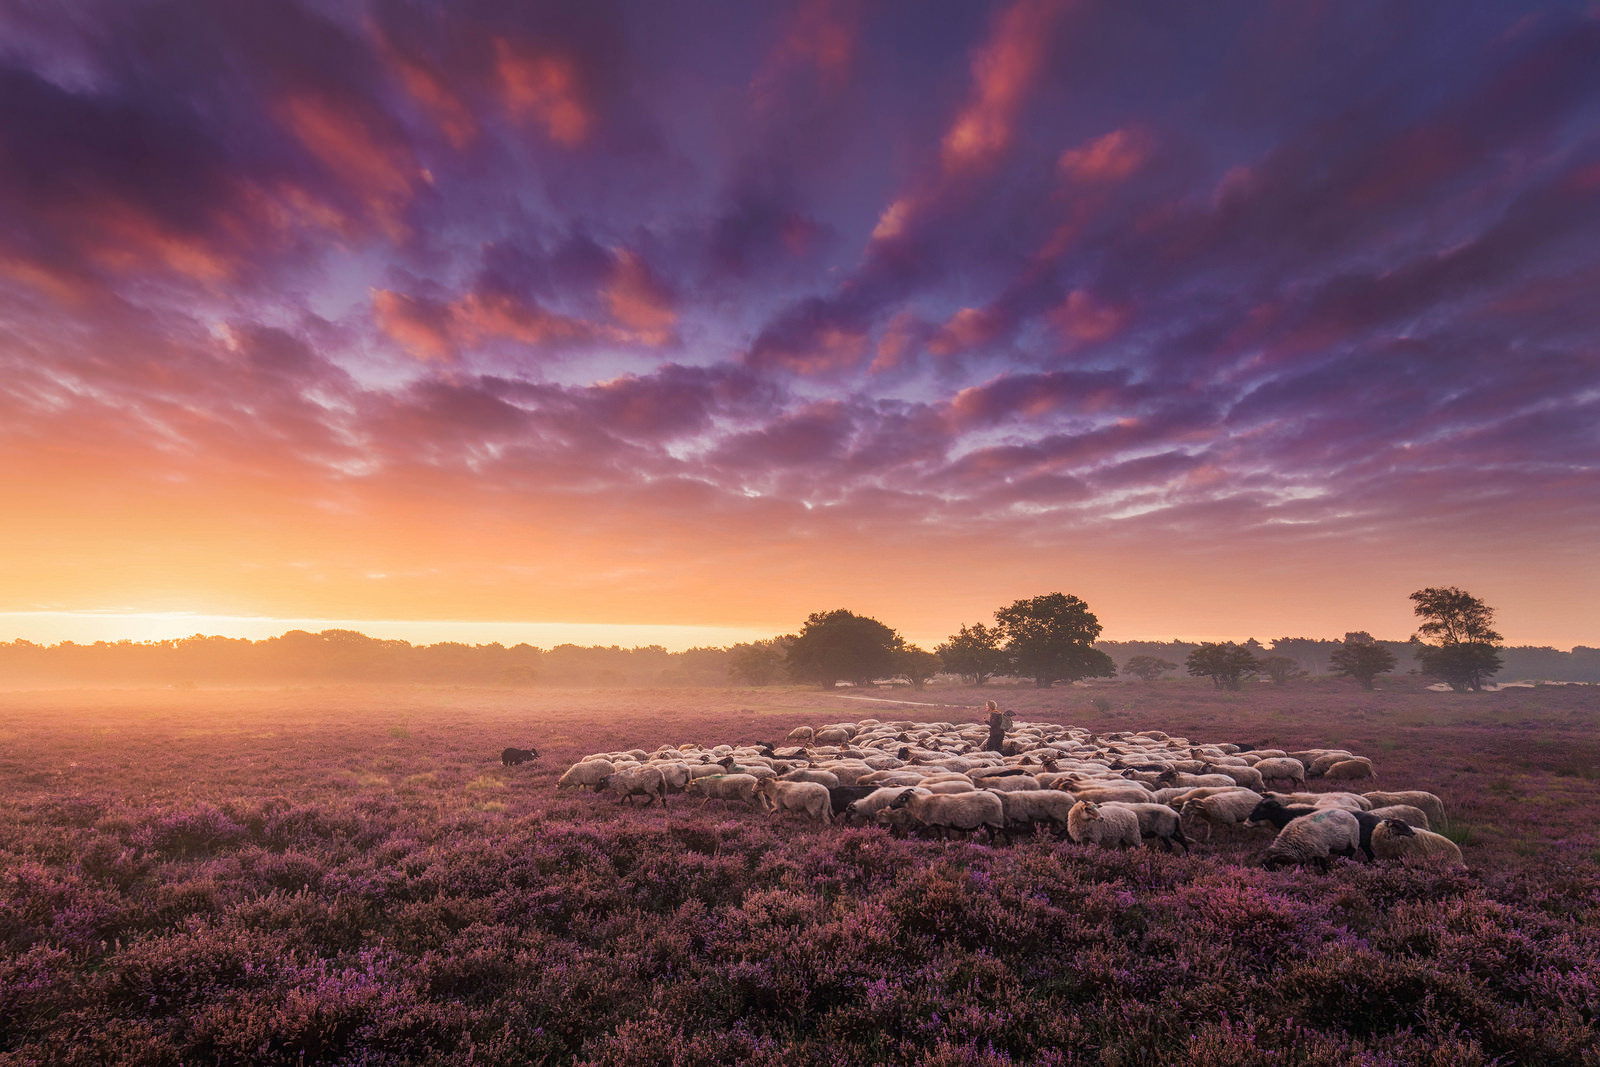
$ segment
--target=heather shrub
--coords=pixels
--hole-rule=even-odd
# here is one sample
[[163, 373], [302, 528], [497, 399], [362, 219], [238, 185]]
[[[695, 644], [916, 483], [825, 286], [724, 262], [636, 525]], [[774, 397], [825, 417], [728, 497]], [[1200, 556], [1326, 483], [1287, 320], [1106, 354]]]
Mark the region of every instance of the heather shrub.
[[[258, 720], [232, 727], [198, 692], [178, 697], [204, 709], [209, 732], [191, 735], [192, 719], [157, 707], [129, 726], [104, 711], [94, 748], [72, 720], [8, 710], [13, 750], [0, 761], [8, 818], [0, 821], [0, 1063], [751, 1064], [1594, 1064], [1600, 996], [1600, 807], [1587, 780], [1529, 767], [1514, 801], [1485, 791], [1483, 771], [1429, 772], [1416, 729], [1349, 707], [1342, 722], [1352, 746], [1399, 734], [1384, 779], [1435, 787], [1461, 825], [1475, 826], [1466, 871], [1335, 861], [1329, 870], [1264, 871], [1255, 860], [1271, 835], [1232, 827], [1187, 855], [1085, 848], [1038, 836], [1007, 846], [894, 838], [879, 829], [776, 824], [759, 812], [673, 797], [670, 808], [632, 811], [590, 794], [556, 794], [552, 782], [578, 742], [550, 746], [540, 765], [504, 779], [497, 759], [506, 737], [527, 738], [528, 692], [505, 698], [449, 692], [431, 710], [410, 690], [363, 708], [294, 699], [264, 740]], [[544, 708], [549, 733], [619, 747], [788, 727], [803, 716], [740, 710], [769, 696], [742, 690], [629, 712], [615, 692]], [[1196, 689], [1196, 705], [1151, 724], [1204, 737], [1228, 731], [1290, 745], [1325, 741], [1326, 708], [1276, 712], [1270, 723]], [[1453, 766], [1505, 766], [1487, 757], [1520, 733], [1462, 726], [1445, 741]], [[70, 751], [72, 783], [47, 768]], [[845, 713], [824, 703], [810, 721], [834, 721]], [[390, 730], [403, 713], [409, 737]]]

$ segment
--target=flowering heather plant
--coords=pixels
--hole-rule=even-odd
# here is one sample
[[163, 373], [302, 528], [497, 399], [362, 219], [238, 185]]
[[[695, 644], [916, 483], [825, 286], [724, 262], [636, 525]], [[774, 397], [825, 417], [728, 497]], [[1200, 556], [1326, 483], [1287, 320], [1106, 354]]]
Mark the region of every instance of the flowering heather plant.
[[[384, 690], [8, 694], [0, 709], [0, 1063], [654, 1064], [1389, 1064], [1600, 1064], [1600, 892], [1594, 780], [1570, 774], [1548, 738], [1581, 737], [1596, 710], [1586, 692], [1558, 689], [1480, 695], [1344, 693], [1307, 684], [1229, 703], [1188, 683], [1137, 688], [1138, 710], [1118, 700], [1117, 722], [1065, 692], [1016, 690], [1019, 715], [1107, 730], [1146, 725], [1203, 739], [1231, 737], [1292, 747], [1334, 742], [1376, 754], [1386, 788], [1409, 784], [1441, 794], [1456, 824], [1474, 827], [1466, 871], [1337, 860], [1329, 872], [1261, 869], [1264, 832], [1225, 828], [1189, 855], [1084, 848], [1041, 835], [1006, 846], [894, 838], [878, 828], [822, 827], [675, 795], [667, 807], [630, 810], [607, 796], [554, 790], [560, 769], [593, 748], [778, 740], [791, 728], [862, 716], [834, 694], [792, 691], [573, 692]], [[506, 739], [537, 738], [544, 758], [514, 769], [498, 762]]]

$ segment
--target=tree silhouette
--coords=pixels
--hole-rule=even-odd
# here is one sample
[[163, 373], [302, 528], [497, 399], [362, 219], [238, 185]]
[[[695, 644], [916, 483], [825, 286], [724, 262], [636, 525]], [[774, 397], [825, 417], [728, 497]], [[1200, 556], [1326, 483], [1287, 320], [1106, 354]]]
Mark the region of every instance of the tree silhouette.
[[968, 685], [983, 686], [990, 677], [1006, 669], [1007, 657], [1000, 647], [1002, 636], [998, 629], [977, 623], [971, 626], [962, 625], [957, 633], [935, 648], [935, 652], [943, 662], [944, 669], [961, 676]]
[[1019, 675], [1034, 677], [1038, 687], [1047, 688], [1057, 681], [1073, 681], [1089, 677], [1115, 677], [1116, 665], [1109, 656], [1091, 645], [1103, 628], [1083, 601], [1074, 596], [1053, 593], [1019, 601], [995, 613], [998, 629], [1005, 639], [1012, 670]]
[[896, 656], [904, 644], [897, 633], [877, 620], [841, 609], [810, 615], [800, 633], [791, 640], [786, 655], [786, 665], [791, 678], [832, 688], [840, 679], [860, 686], [869, 685], [875, 679], [896, 673]]
[[895, 668], [897, 673], [906, 677], [914, 689], [921, 690], [927, 681], [943, 670], [943, 662], [939, 655], [927, 651], [915, 645], [906, 645], [895, 654]]
[[1122, 666], [1122, 673], [1137, 677], [1146, 682], [1152, 682], [1165, 672], [1177, 669], [1179, 665], [1156, 656], [1140, 654], [1132, 657]]
[[1259, 674], [1259, 664], [1249, 648], [1231, 642], [1221, 643], [1204, 643], [1190, 653], [1186, 660], [1187, 674], [1197, 677], [1210, 677], [1217, 689], [1240, 690], [1242, 678]]
[[1330, 672], [1336, 676], [1351, 677], [1358, 681], [1364, 689], [1374, 690], [1377, 675], [1392, 671], [1397, 664], [1397, 657], [1386, 648], [1378, 644], [1365, 632], [1346, 633], [1345, 642], [1330, 655]]
[[1455, 691], [1481, 691], [1485, 681], [1500, 669], [1502, 663], [1497, 644], [1503, 638], [1489, 626], [1495, 613], [1483, 601], [1455, 587], [1430, 587], [1410, 594], [1415, 614], [1426, 619], [1412, 638], [1415, 648], [1414, 654], [1424, 674], [1442, 679]]

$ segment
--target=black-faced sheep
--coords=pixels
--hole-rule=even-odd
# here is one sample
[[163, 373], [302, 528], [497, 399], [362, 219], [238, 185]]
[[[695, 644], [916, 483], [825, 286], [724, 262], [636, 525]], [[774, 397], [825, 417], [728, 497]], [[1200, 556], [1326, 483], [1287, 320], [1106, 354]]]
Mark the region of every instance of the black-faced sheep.
[[1070, 838], [1077, 844], [1096, 844], [1104, 846], [1136, 847], [1141, 841], [1138, 815], [1127, 806], [1115, 803], [1102, 804], [1092, 801], [1079, 800], [1069, 811], [1067, 826]]
[[1378, 857], [1384, 859], [1414, 859], [1451, 866], [1464, 867], [1465, 863], [1459, 847], [1450, 839], [1431, 831], [1413, 828], [1400, 819], [1383, 819], [1372, 832], [1372, 846]]
[[536, 748], [530, 747], [525, 749], [513, 747], [506, 747], [501, 754], [502, 766], [517, 766], [540, 757]]
[[773, 778], [759, 781], [755, 791], [756, 795], [768, 808], [773, 815], [785, 812], [797, 812], [825, 824], [831, 823], [831, 802], [828, 787], [820, 783], [804, 781], [789, 781]]
[[1290, 821], [1280, 831], [1263, 856], [1263, 865], [1268, 868], [1312, 863], [1325, 872], [1331, 856], [1338, 855], [1353, 858], [1360, 843], [1360, 828], [1354, 813], [1340, 808], [1324, 808]]

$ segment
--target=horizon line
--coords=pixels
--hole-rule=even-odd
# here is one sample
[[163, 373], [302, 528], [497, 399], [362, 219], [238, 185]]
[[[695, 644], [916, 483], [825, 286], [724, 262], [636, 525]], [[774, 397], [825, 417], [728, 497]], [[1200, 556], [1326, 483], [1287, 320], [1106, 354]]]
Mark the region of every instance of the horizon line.
[[[436, 620], [386, 620], [215, 614], [195, 612], [126, 612], [109, 608], [59, 611], [0, 611], [0, 625], [7, 631], [1, 642], [21, 640], [36, 644], [182, 641], [196, 636], [267, 640], [295, 631], [351, 630], [373, 639], [400, 639], [414, 645], [446, 643], [529, 645], [546, 649], [569, 643], [580, 647], [647, 647], [658, 644], [671, 652], [768, 640], [794, 631], [773, 631], [757, 627], [690, 624]], [[1200, 637], [1102, 636], [1098, 640], [1113, 643], [1258, 643], [1268, 646], [1277, 640], [1232, 635]], [[906, 640], [930, 650], [949, 638], [905, 635]], [[33, 622], [33, 634], [18, 634], [5, 624], [25, 620]], [[1568, 654], [1582, 643], [1566, 647], [1531, 645], [1519, 646], [1503, 640], [1502, 647], [1551, 647]], [[1339, 641], [1343, 638], [1302, 635], [1283, 635], [1291, 639]], [[1378, 638], [1374, 639], [1402, 645], [1410, 639]], [[579, 638], [588, 637], [592, 643], [585, 645]]]

